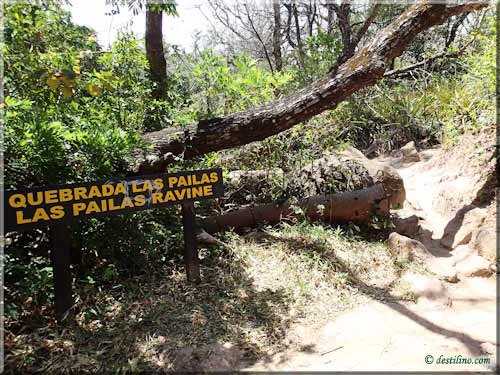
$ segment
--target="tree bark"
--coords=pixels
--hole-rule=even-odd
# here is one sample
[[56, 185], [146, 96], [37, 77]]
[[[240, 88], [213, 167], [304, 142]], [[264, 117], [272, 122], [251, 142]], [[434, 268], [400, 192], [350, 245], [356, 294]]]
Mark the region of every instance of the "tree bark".
[[408, 7], [400, 16], [384, 29], [377, 33], [372, 41], [368, 43], [337, 69], [298, 91], [288, 96], [267, 105], [234, 113], [223, 117], [206, 120], [182, 128], [173, 127], [145, 134], [143, 138], [153, 146], [147, 153], [137, 156], [136, 164], [130, 170], [130, 174], [143, 174], [163, 171], [176, 155], [187, 159], [197, 157], [213, 151], [240, 146], [254, 141], [258, 141], [286, 130], [326, 110], [335, 108], [338, 104], [357, 91], [373, 84], [383, 77], [392, 60], [400, 55], [417, 34], [435, 25], [443, 23], [450, 17], [485, 7], [488, 3], [476, 2], [475, 3], [455, 4], [419, 3]]
[[447, 49], [454, 41], [455, 40], [458, 29], [460, 27], [467, 17], [469, 13], [467, 12], [462, 14], [455, 20], [455, 21], [452, 26], [449, 33], [446, 38], [445, 45], [445, 49]]
[[316, 4], [310, 1], [309, 0], [309, 4], [306, 7], [306, 13], [308, 25], [308, 33], [310, 37], [313, 36], [314, 26], [314, 22], [316, 22], [317, 13], [317, 9]]
[[281, 21], [280, 4], [280, 0], [274, 0], [273, 3], [274, 18], [273, 41], [273, 52], [275, 64], [275, 68], [278, 72], [282, 71], [282, 66], [281, 43]]
[[357, 32], [352, 42], [352, 46], [351, 47], [352, 49], [351, 56], [354, 52], [354, 48], [356, 48], [359, 43], [363, 38], [368, 30], [368, 29], [373, 22], [379, 11], [382, 5], [382, 4], [378, 3], [373, 6], [370, 11], [367, 17]]
[[[309, 198], [301, 199], [295, 209], [288, 201], [281, 205], [277, 205], [273, 203], [263, 204], [244, 208], [222, 215], [209, 217], [201, 221], [200, 225], [206, 232], [211, 233], [221, 232], [231, 228], [254, 227], [261, 223], [276, 224], [287, 218], [300, 217], [306, 217], [311, 220], [337, 223], [354, 222], [358, 223], [367, 222], [369, 218], [375, 215], [387, 217], [389, 213], [389, 202], [386, 197], [383, 185], [379, 184], [361, 190], [327, 195], [317, 195]], [[302, 210], [297, 210], [298, 206]]]
[[146, 27], [145, 38], [146, 54], [149, 64], [151, 77], [154, 83], [154, 86], [152, 96], [156, 99], [163, 99], [166, 97], [167, 73], [166, 61], [164, 55], [162, 24], [162, 11], [154, 8], [148, 3], [146, 9]]
[[334, 13], [333, 5], [330, 3], [326, 3], [327, 11], [327, 35], [330, 36], [332, 35], [334, 27], [334, 17], [335, 11]]
[[340, 5], [333, 5], [337, 18], [338, 24], [340, 31], [342, 40], [343, 48], [342, 54], [339, 60], [340, 63], [342, 63], [348, 59], [352, 54], [353, 50], [351, 45], [352, 43], [351, 37], [352, 29], [351, 31], [350, 19], [351, 9], [349, 3], [344, 2]]
[[290, 4], [285, 3], [284, 6], [287, 10], [287, 19], [285, 29], [285, 34], [289, 45], [294, 49], [296, 48], [296, 43], [292, 40], [291, 35], [291, 30], [292, 10], [292, 5]]
[[292, 4], [292, 12], [294, 20], [297, 43], [296, 42], [298, 53], [298, 60], [300, 68], [304, 68], [304, 57], [305, 59], [304, 53], [303, 44], [302, 40], [300, 24], [299, 20], [297, 4], [296, 5], [295, 0]]
[[336, 72], [337, 68], [354, 55], [356, 48], [374, 20], [382, 4], [375, 4], [372, 8], [362, 25], [354, 37], [351, 37], [352, 31], [350, 24], [350, 8], [348, 4], [343, 4], [339, 6], [334, 5], [340, 27], [343, 43], [343, 50], [341, 55], [330, 70], [330, 72]]

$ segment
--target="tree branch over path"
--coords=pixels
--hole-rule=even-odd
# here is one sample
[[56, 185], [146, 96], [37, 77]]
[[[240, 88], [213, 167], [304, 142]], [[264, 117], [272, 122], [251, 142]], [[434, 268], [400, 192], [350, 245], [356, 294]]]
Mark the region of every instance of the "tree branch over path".
[[488, 6], [487, 2], [478, 2], [459, 4], [435, 4], [426, 2], [412, 5], [387, 27], [376, 34], [372, 40], [360, 49], [334, 72], [329, 73], [311, 84], [288, 96], [266, 105], [234, 113], [223, 117], [206, 120], [183, 127], [171, 127], [155, 132], [147, 133], [142, 137], [153, 146], [149, 152], [139, 155], [136, 165], [130, 168], [130, 174], [141, 174], [161, 172], [172, 162], [174, 156], [181, 156], [188, 159], [200, 156], [209, 152], [241, 146], [251, 142], [261, 140], [284, 131], [326, 110], [332, 109], [351, 95], [363, 88], [372, 85], [382, 78], [392, 59], [401, 55], [410, 42], [421, 32], [435, 25], [441, 24], [451, 17]]

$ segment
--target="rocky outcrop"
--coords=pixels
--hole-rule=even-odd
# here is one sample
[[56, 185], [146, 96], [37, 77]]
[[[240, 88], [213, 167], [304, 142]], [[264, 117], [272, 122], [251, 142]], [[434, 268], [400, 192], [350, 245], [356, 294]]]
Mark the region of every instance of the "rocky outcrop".
[[437, 304], [446, 307], [451, 306], [452, 302], [447, 290], [443, 283], [438, 278], [420, 274], [408, 273], [404, 273], [403, 278], [410, 286], [411, 290], [417, 298], [418, 302], [423, 304], [427, 304], [434, 306]]
[[415, 259], [419, 259], [423, 260], [431, 256], [431, 255], [427, 249], [422, 243], [418, 241], [399, 234], [395, 232], [392, 232], [387, 239], [386, 243], [390, 251], [392, 256], [402, 261], [411, 261]]
[[417, 162], [421, 160], [420, 156], [416, 148], [414, 141], [411, 141], [401, 148], [400, 150], [402, 154], [404, 163], [405, 162]]
[[468, 243], [472, 237], [472, 233], [478, 229], [484, 221], [486, 217], [486, 210], [477, 207], [473, 205], [469, 205], [464, 207], [456, 213], [455, 217], [448, 223], [444, 230], [441, 240], [441, 244], [448, 249], [453, 249], [460, 245]]
[[246, 170], [231, 171], [225, 179], [225, 186], [226, 192], [224, 202], [235, 204], [260, 203], [268, 203], [291, 196], [302, 198], [325, 194], [332, 194], [360, 190], [378, 184], [382, 184], [392, 208], [401, 208], [405, 199], [405, 192], [403, 180], [395, 169], [365, 157], [360, 151], [349, 146], [340, 151], [324, 153], [322, 157], [309, 164], [300, 170], [285, 173], [280, 169], [244, 171]]
[[478, 255], [479, 255], [490, 261], [494, 262], [496, 260], [497, 252], [497, 248], [496, 233], [494, 229], [486, 228], [483, 227], [475, 231], [472, 235], [469, 245], [473, 250], [477, 251]]
[[419, 217], [416, 215], [412, 215], [405, 218], [397, 217], [393, 217], [392, 221], [394, 225], [394, 232], [398, 233], [405, 236], [410, 236], [414, 235], [418, 233], [420, 228], [419, 223]]
[[428, 270], [432, 272], [441, 280], [451, 283], [456, 283], [460, 281], [458, 273], [452, 261], [448, 259], [443, 260], [442, 258], [433, 258], [427, 265]]
[[455, 267], [460, 275], [471, 277], [475, 276], [478, 277], [487, 277], [493, 274], [493, 270], [491, 266], [491, 262], [478, 255], [474, 254], [467, 255], [468, 256], [456, 263]]
[[316, 160], [309, 165], [303, 168], [298, 179], [296, 188], [300, 191], [302, 196], [309, 196], [317, 194], [356, 190], [370, 186], [379, 183], [383, 185], [389, 198], [391, 208], [402, 208], [406, 195], [403, 180], [397, 171], [393, 168], [389, 166], [367, 158], [362, 152], [350, 146], [346, 146], [343, 150], [339, 151], [324, 153], [322, 157]]

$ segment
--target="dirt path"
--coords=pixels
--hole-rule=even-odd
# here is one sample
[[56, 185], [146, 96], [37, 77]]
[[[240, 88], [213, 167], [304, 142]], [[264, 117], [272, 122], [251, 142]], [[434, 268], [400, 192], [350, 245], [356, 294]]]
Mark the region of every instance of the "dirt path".
[[[368, 304], [352, 310], [329, 322], [320, 329], [310, 329], [306, 326], [295, 327], [302, 350], [293, 350], [269, 354], [266, 358], [241, 370], [262, 371], [332, 371], [391, 370], [424, 371], [492, 371], [496, 362], [496, 278], [492, 277], [462, 277], [458, 283], [442, 282], [445, 298], [429, 299], [419, 299], [418, 303], [388, 302], [373, 301]], [[379, 160], [395, 166], [404, 179], [407, 192], [407, 201], [403, 210], [404, 216], [416, 214], [421, 218], [419, 238], [433, 255], [427, 262], [429, 270], [446, 273], [453, 272], [453, 265], [460, 253], [451, 252], [441, 246], [440, 241], [444, 229], [455, 213], [442, 205], [442, 191], [459, 187], [463, 191], [468, 191], [474, 187], [473, 177], [463, 176], [459, 170], [451, 170], [438, 161], [438, 150], [430, 150], [420, 153], [423, 161], [399, 167], [394, 157]], [[464, 358], [490, 358], [491, 364], [436, 364], [440, 356], [457, 360]]]

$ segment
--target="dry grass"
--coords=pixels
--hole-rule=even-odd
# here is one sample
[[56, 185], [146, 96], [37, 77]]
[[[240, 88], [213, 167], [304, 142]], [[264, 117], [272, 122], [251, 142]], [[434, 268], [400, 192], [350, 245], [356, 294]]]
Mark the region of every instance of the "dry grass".
[[286, 290], [293, 298], [290, 313], [292, 319], [305, 318], [310, 325], [319, 325], [330, 319], [336, 314], [373, 298], [384, 299], [394, 295], [407, 295], [397, 290], [393, 290], [393, 285], [399, 285], [398, 281], [402, 270], [410, 265], [399, 265], [391, 256], [383, 242], [369, 242], [353, 236], [347, 236], [339, 227], [335, 229], [326, 226], [304, 223], [297, 225], [284, 225], [278, 229], [248, 235], [243, 241], [239, 240], [238, 247], [244, 252], [256, 289]]
[[154, 370], [194, 370], [208, 367], [207, 360], [215, 352], [220, 356], [233, 356], [236, 363], [227, 364], [232, 368], [243, 365], [274, 351], [294, 345], [288, 338], [295, 325], [320, 325], [340, 312], [373, 298], [380, 299], [391, 298], [395, 295], [409, 297], [398, 281], [402, 268], [392, 259], [383, 243], [367, 241], [347, 235], [340, 229], [306, 223], [300, 223], [252, 233], [243, 237], [228, 233], [225, 238], [231, 250], [205, 249], [201, 251], [203, 284], [196, 286], [187, 284], [182, 269], [165, 270], [163, 275], [124, 280], [118, 285], [95, 286], [79, 285], [77, 291], [79, 297], [75, 322], [63, 328], [56, 326], [54, 321], [48, 317], [40, 328], [26, 327], [14, 333], [8, 331], [6, 337], [6, 372], [42, 370], [48, 372], [71, 370], [80, 372]]

